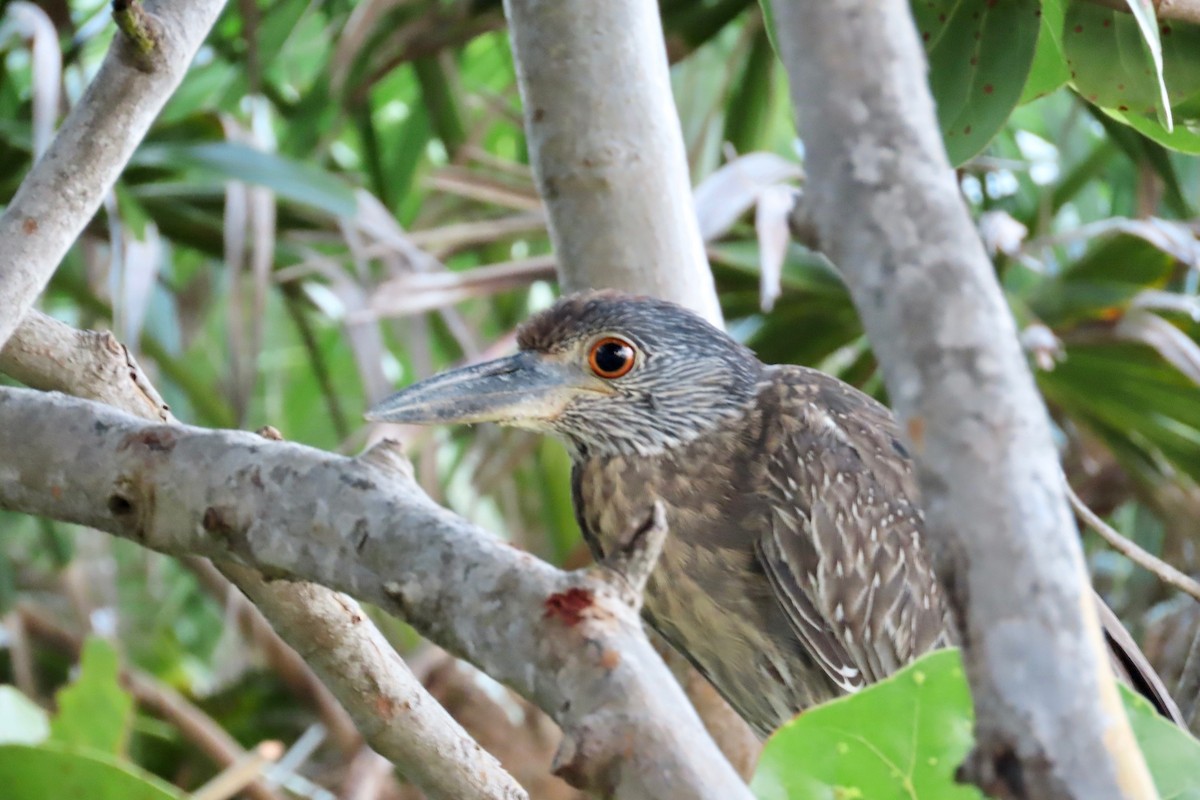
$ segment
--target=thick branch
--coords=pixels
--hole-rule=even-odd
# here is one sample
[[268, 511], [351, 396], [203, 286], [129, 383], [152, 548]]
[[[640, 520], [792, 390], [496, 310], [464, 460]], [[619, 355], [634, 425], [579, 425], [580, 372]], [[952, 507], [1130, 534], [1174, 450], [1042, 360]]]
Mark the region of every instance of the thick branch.
[[162, 1], [142, 9], [123, 2], [117, 12], [137, 17], [141, 34], [135, 40], [124, 34], [117, 35], [99, 71], [63, 124], [46, 153], [35, 163], [0, 219], [0, 313], [0, 348], [4, 345], [47, 284], [56, 267], [97, 209], [183, 75], [224, 5], [224, 0], [193, 0], [170, 2]]
[[645, 638], [635, 613], [615, 596], [608, 583], [585, 574], [566, 574], [504, 543], [433, 503], [413, 482], [400, 455], [377, 447], [364, 458], [352, 459], [242, 433], [146, 424], [108, 408], [60, 396], [4, 388], [0, 393], [0, 507], [90, 525], [167, 553], [205, 555], [254, 567], [269, 577], [311, 580], [371, 602], [407, 619], [422, 633], [527, 696], [554, 717], [588, 768], [589, 788], [624, 798], [747, 798], [748, 791], [713, 744], [679, 688]]
[[967, 776], [995, 796], [1018, 798], [1153, 798], [1156, 793], [1122, 710], [1105, 654], [1076, 532], [1066, 502], [1047, 418], [1018, 344], [1015, 327], [958, 191], [939, 136], [920, 46], [904, 0], [823, 0], [804, 3], [775, 0], [779, 37], [806, 148], [812, 216], [821, 246], [842, 268], [882, 364], [889, 392], [916, 453], [935, 565], [963, 631], [965, 660], [977, 713], [977, 747], [966, 765]]
[[[221, 566], [296, 650], [308, 655], [312, 664], [377, 751], [395, 762], [411, 781], [438, 798], [520, 798], [526, 796], [515, 781], [432, 699], [353, 601], [321, 587], [300, 582], [267, 584], [252, 570], [227, 564]], [[146, 419], [174, 421], [165, 405], [130, 353], [109, 333], [77, 330], [32, 310], [11, 340], [0, 351], [0, 370], [42, 390], [64, 390], [86, 398], [98, 400]]]
[[[688, 307], [720, 326], [722, 317], [694, 208], [683, 136], [671, 91], [664, 40], [656, 4], [629, 0], [506, 0], [531, 161], [554, 241], [560, 285], [566, 290], [612, 288], [659, 297]], [[680, 668], [688, 694], [724, 750], [750, 776], [760, 747], [758, 737], [687, 663]]]
[[674, 300], [719, 323], [721, 316], [693, 207], [681, 128], [672, 97], [663, 32], [656, 4], [635, 0], [505, 0], [524, 111], [531, 159], [540, 194], [546, 202], [552, 241], [562, 267], [560, 277], [567, 290], [612, 287]]

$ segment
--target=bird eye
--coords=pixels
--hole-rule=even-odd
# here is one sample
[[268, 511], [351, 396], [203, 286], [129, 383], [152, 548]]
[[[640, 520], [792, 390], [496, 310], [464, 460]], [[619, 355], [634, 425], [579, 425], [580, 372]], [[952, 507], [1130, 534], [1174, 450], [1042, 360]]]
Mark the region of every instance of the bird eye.
[[635, 349], [630, 343], [622, 339], [614, 337], [607, 337], [598, 341], [593, 345], [589, 354], [589, 365], [597, 376], [608, 379], [615, 379], [623, 376], [631, 370], [635, 361]]

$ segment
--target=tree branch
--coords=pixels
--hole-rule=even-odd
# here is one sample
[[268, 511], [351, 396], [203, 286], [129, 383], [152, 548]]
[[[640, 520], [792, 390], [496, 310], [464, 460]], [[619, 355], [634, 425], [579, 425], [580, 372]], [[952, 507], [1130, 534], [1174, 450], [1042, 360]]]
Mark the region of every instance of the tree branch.
[[1107, 659], [1078, 540], [1066, 501], [1045, 411], [1019, 348], [1015, 327], [961, 197], [939, 136], [921, 50], [907, 4], [901, 0], [823, 0], [804, 3], [776, 0], [777, 31], [805, 145], [810, 198], [820, 198], [810, 213], [822, 248], [841, 267], [880, 360], [890, 394], [915, 453], [927, 517], [930, 552], [963, 634], [965, 663], [976, 709], [977, 746], [964, 766], [964, 776], [994, 796], [1010, 798], [1151, 798], [1156, 792], [1124, 714]]
[[721, 315], [693, 207], [681, 127], [672, 97], [663, 32], [656, 4], [633, 0], [505, 0], [532, 164], [540, 195], [545, 199], [553, 248], [563, 268], [559, 275], [566, 290], [612, 287], [675, 300], [719, 324]]
[[[666, 49], [657, 5], [636, 0], [505, 0], [522, 100], [531, 164], [548, 219], [560, 284], [567, 291], [595, 288], [615, 288], [670, 300], [696, 311], [718, 326], [723, 321], [695, 210], [684, 141], [671, 90]], [[757, 736], [688, 663], [679, 667], [684, 687], [724, 751], [749, 778], [761, 746]]]
[[405, 460], [390, 446], [378, 446], [357, 460], [243, 433], [147, 424], [105, 407], [53, 394], [0, 388], [0, 507], [94, 526], [171, 555], [194, 554], [235, 561], [275, 578], [310, 580], [349, 593], [405, 618], [426, 636], [533, 700], [556, 719], [587, 769], [588, 789], [625, 798], [749, 798], [748, 791], [706, 734], [679, 687], [643, 635], [636, 615], [605, 582], [585, 573], [565, 573], [511, 547], [433, 503], [411, 480]]
[[155, 3], [144, 8], [124, 0], [114, 4], [114, 14], [131, 23], [136, 20], [138, 36], [130, 39], [128, 25], [115, 37], [104, 62], [84, 94], [65, 119], [53, 142], [27, 175], [0, 220], [0, 298], [4, 298], [0, 320], [0, 347], [4, 346], [44, 288], [61, 260], [93, 215], [150, 126], [180, 81], [223, 7], [225, 0], [193, 0]]
[[1108, 544], [1135, 564], [1145, 569], [1168, 585], [1200, 602], [1200, 583], [1154, 555], [1121, 534], [1109, 525], [1080, 499], [1071, 486], [1067, 483], [1066, 490], [1067, 496], [1076, 514]]
[[[309, 655], [312, 666], [349, 712], [377, 752], [394, 761], [412, 782], [441, 798], [519, 798], [527, 796], [517, 783], [430, 697], [354, 601], [323, 588], [305, 583], [267, 583], [252, 570], [227, 564], [221, 566], [296, 650]], [[0, 354], [0, 371], [8, 372], [34, 388], [65, 391], [102, 402], [155, 421], [175, 421], [131, 354], [111, 334], [76, 330], [33, 310]]]

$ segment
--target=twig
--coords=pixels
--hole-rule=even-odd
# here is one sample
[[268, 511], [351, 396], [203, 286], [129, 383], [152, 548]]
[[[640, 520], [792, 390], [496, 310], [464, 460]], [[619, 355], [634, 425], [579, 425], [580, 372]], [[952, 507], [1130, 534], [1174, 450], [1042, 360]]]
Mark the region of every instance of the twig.
[[600, 566], [620, 580], [626, 592], [626, 601], [636, 612], [642, 609], [644, 588], [659, 559], [668, 534], [664, 504], [656, 500], [646, 520], [632, 530], [620, 547], [606, 557]]
[[1153, 574], [1165, 583], [1200, 602], [1200, 583], [1141, 547], [1121, 534], [1110, 526], [1086, 505], [1069, 484], [1066, 484], [1066, 492], [1072, 506], [1081, 519], [1112, 547], [1133, 562]]
[[1182, 671], [1175, 695], [1181, 706], [1181, 713], [1189, 729], [1194, 733], [1200, 733], [1200, 626], [1198, 626], [1191, 643]]
[[277, 741], [267, 741], [261, 743], [251, 751], [247, 753], [221, 773], [192, 793], [191, 800], [227, 800], [258, 779], [269, 765], [278, 759], [284, 752], [282, 744]]
[[377, 800], [383, 796], [383, 791], [393, 779], [394, 768], [391, 763], [367, 747], [363, 746], [350, 762], [342, 783], [339, 800]]
[[27, 632], [23, 617], [18, 611], [11, 611], [4, 615], [3, 627], [6, 629], [8, 638], [7, 648], [10, 655], [11, 667], [15, 685], [25, 696], [36, 700], [39, 696], [36, 673], [34, 669], [33, 657], [29, 645]]

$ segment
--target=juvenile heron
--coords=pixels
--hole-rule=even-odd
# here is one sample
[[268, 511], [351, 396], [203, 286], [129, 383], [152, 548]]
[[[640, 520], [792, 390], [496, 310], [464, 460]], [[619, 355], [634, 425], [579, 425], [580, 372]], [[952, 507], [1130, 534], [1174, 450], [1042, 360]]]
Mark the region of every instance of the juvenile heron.
[[[924, 548], [923, 519], [911, 462], [888, 409], [847, 384], [807, 367], [763, 365], [749, 350], [693, 313], [671, 303], [609, 292], [590, 292], [564, 298], [520, 327], [517, 355], [436, 375], [385, 400], [367, 415], [372, 420], [409, 423], [498, 423], [554, 434], [571, 451], [574, 507], [584, 538], [597, 560], [620, 545], [658, 500], [664, 504], [669, 533], [658, 565], [646, 585], [644, 613], [651, 625], [692, 662], [760, 735], [765, 736], [802, 709], [878, 681], [928, 650], [955, 642], [955, 634]], [[1144, 658], [1106, 606], [1101, 610], [1121, 673], [1168, 714], [1179, 715]]]

